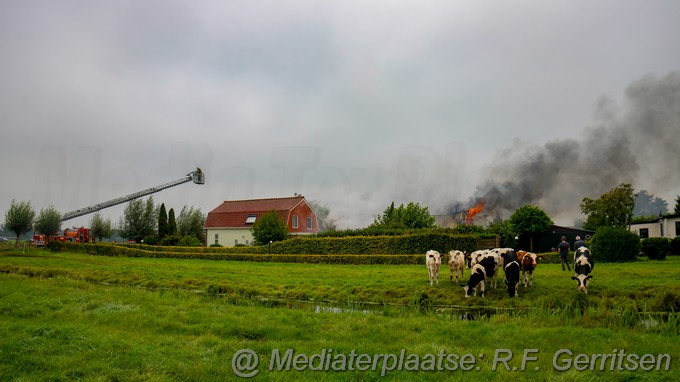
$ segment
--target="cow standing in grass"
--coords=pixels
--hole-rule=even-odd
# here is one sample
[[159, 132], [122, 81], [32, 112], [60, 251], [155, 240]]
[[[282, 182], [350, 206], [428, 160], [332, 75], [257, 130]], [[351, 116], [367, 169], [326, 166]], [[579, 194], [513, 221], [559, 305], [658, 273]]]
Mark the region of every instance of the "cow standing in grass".
[[520, 265], [518, 261], [514, 251], [506, 252], [503, 262], [503, 266], [505, 277], [504, 281], [507, 286], [508, 290], [509, 297], [519, 297], [517, 291], [520, 280]]
[[594, 262], [593, 257], [589, 250], [585, 247], [581, 247], [574, 253], [574, 270], [575, 274], [570, 278], [577, 281], [577, 288], [587, 294], [589, 280], [593, 277], [591, 273], [594, 266]]
[[471, 275], [467, 285], [463, 288], [465, 292], [465, 296], [469, 297], [472, 295], [476, 296], [478, 288], [480, 291], [481, 297], [484, 297], [485, 291], [485, 284], [486, 280], [494, 277], [498, 266], [495, 256], [487, 256], [480, 259], [471, 269]]
[[537, 264], [537, 256], [535, 253], [524, 251], [518, 251], [517, 254], [518, 261], [520, 262], [522, 274], [523, 283], [525, 288], [533, 283], [533, 275], [535, 268]]
[[461, 251], [457, 250], [451, 250], [449, 253], [450, 258], [448, 262], [450, 271], [450, 281], [453, 282], [454, 273], [456, 278], [456, 284], [463, 278], [464, 274], [465, 262], [465, 253]]
[[426, 266], [428, 270], [429, 279], [431, 287], [434, 284], [438, 285], [438, 275], [441, 264], [441, 256], [439, 252], [434, 250], [430, 250], [426, 252]]

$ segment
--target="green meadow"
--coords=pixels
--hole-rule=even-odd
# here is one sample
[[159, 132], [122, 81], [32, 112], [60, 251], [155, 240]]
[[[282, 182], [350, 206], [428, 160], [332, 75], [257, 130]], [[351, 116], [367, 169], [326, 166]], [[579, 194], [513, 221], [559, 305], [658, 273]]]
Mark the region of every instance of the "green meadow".
[[[448, 269], [442, 268], [439, 285], [430, 287], [425, 266], [364, 265], [327, 265], [110, 257], [9, 248], [1, 247], [0, 260], [0, 381], [234, 381], [255, 373], [252, 380], [271, 381], [426, 381], [482, 379], [532, 381], [538, 380], [673, 381], [680, 379], [680, 325], [677, 314], [680, 304], [680, 259], [614, 264], [596, 263], [589, 294], [582, 294], [558, 264], [538, 264], [532, 287], [520, 287], [520, 297], [510, 300], [500, 278], [498, 289], [487, 290], [487, 297], [464, 298], [462, 284], [450, 283]], [[245, 349], [252, 351], [259, 363], [254, 370], [242, 370], [252, 362]]]

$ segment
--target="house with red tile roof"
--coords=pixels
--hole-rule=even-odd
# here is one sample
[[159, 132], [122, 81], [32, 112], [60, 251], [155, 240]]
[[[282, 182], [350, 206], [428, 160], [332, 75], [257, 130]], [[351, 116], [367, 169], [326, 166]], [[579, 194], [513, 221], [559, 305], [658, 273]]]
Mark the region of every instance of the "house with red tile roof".
[[302, 195], [297, 194], [292, 197], [244, 200], [225, 201], [207, 214], [205, 225], [207, 244], [219, 244], [223, 246], [234, 246], [240, 244], [250, 245], [253, 241], [251, 230], [253, 224], [258, 218], [271, 211], [275, 211], [280, 218], [287, 224], [289, 235], [305, 235], [317, 233], [319, 229], [317, 217], [315, 213]]

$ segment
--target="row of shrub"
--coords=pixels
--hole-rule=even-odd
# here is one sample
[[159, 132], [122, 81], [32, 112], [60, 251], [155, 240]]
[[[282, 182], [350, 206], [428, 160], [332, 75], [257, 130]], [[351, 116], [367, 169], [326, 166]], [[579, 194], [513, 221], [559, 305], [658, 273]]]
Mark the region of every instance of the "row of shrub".
[[395, 255], [381, 254], [266, 254], [226, 253], [191, 251], [180, 252], [164, 251], [157, 251], [149, 247], [140, 248], [140, 247], [117, 245], [102, 243], [84, 244], [60, 243], [56, 246], [51, 246], [51, 249], [56, 251], [67, 250], [71, 252], [79, 252], [102, 256], [127, 257], [170, 258], [240, 261], [299, 263], [367, 265], [373, 264], [396, 265], [424, 265], [426, 257], [422, 254]]
[[658, 237], [656, 238], [649, 238], [641, 240], [641, 252], [650, 259], [657, 260], [662, 260], [666, 258], [666, 256], [671, 255], [680, 256], [680, 237], [676, 237], [672, 239], [666, 238]]
[[[483, 240], [478, 235], [454, 235], [431, 232], [411, 235], [395, 236], [321, 237], [301, 237], [274, 243], [268, 246], [222, 247], [205, 247], [157, 246], [134, 244], [115, 245], [102, 243], [86, 244], [54, 242], [49, 244], [52, 250], [59, 251], [66, 248], [70, 251], [110, 256], [191, 258], [234, 260], [267, 261], [283, 261], [321, 263], [350, 264], [424, 264], [424, 253], [432, 248], [446, 255], [451, 248], [471, 252], [479, 248]], [[670, 254], [680, 255], [680, 239], [654, 238], [640, 240], [638, 236], [624, 229], [613, 229], [605, 228], [598, 231], [588, 245], [600, 262], [613, 262], [635, 260], [640, 253], [652, 259], [663, 259]], [[541, 254], [541, 263], [560, 263], [559, 256], [555, 253]], [[325, 260], [319, 260], [318, 257], [329, 257]]]
[[[349, 254], [345, 253], [329, 254], [297, 254], [237, 253], [222, 251], [201, 251], [196, 248], [141, 246], [117, 245], [106, 243], [80, 244], [74, 243], [60, 243], [49, 246], [54, 251], [64, 251], [84, 253], [102, 256], [194, 259], [269, 262], [281, 262], [327, 264], [341, 264], [364, 265], [374, 264], [393, 265], [425, 265], [425, 254]], [[556, 263], [560, 262], [558, 253], [540, 254], [539, 264]], [[443, 260], [444, 268], [446, 266], [447, 255]], [[174, 249], [183, 251], [171, 251]]]
[[133, 244], [125, 244], [131, 248], [143, 248], [147, 250], [161, 252], [173, 252], [251, 254], [318, 254], [326, 255], [337, 254], [372, 255], [422, 254], [431, 249], [446, 253], [453, 249], [471, 252], [479, 248], [482, 239], [477, 235], [456, 235], [431, 231], [431, 232], [411, 235], [393, 236], [363, 236], [341, 237], [298, 237], [283, 241], [275, 242], [270, 245], [258, 246], [224, 247], [174, 247]]

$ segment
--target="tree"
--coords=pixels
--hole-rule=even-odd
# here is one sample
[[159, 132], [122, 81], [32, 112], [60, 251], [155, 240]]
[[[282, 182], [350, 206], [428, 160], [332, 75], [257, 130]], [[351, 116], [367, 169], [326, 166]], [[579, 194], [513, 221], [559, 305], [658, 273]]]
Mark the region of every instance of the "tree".
[[[501, 236], [501, 247], [507, 247], [514, 248], [518, 245], [516, 238], [517, 234], [514, 227], [509, 220], [502, 221], [501, 219], [497, 221], [493, 222], [487, 227], [486, 232], [495, 234]], [[455, 229], [457, 232], [459, 227], [465, 229], [468, 227], [479, 227], [472, 225], [460, 225]], [[477, 233], [484, 232], [483, 229]]]
[[626, 228], [630, 225], [632, 218], [635, 199], [631, 185], [624, 183], [607, 192], [597, 199], [584, 198], [580, 206], [583, 214], [587, 216], [583, 227], [588, 230], [596, 230], [600, 227], [606, 226], [622, 228]]
[[375, 219], [373, 224], [369, 227], [414, 229], [425, 228], [433, 228], [435, 225], [435, 218], [431, 216], [427, 207], [422, 207], [417, 203], [410, 202], [405, 208], [403, 204], [396, 208], [393, 201], [383, 212], [383, 215]]
[[650, 194], [645, 189], [635, 194], [633, 213], [633, 216], [638, 217], [653, 217], [668, 214], [668, 204], [665, 200]]
[[182, 237], [189, 236], [193, 236], [201, 241], [205, 241], [204, 236], [205, 215], [201, 211], [200, 209], [194, 209], [194, 207], [189, 207], [185, 205], [180, 212], [179, 216], [177, 218], [177, 232]]
[[168, 235], [176, 235], [177, 233], [177, 225], [174, 210], [172, 207], [168, 212]]
[[251, 232], [255, 241], [259, 245], [263, 245], [269, 243], [270, 241], [274, 242], [286, 239], [288, 232], [286, 222], [281, 219], [277, 214], [276, 211], [269, 211], [257, 219], [251, 228]]
[[101, 241], [105, 237], [110, 238], [113, 233], [113, 227], [112, 223], [110, 219], [104, 219], [99, 212], [95, 213], [90, 221], [90, 228], [91, 236]]
[[166, 236], [168, 235], [169, 230], [168, 221], [168, 217], [164, 203], [162, 203], [159, 210], [158, 217], [158, 234], [160, 239], [162, 239]]
[[13, 199], [9, 208], [5, 213], [5, 218], [4, 229], [14, 232], [16, 235], [16, 239], [15, 246], [19, 247], [19, 240], [21, 235], [31, 230], [35, 216], [35, 212], [30, 202], [24, 202], [16, 203]]
[[535, 234], [544, 232], [550, 228], [550, 226], [554, 224], [551, 218], [541, 209], [535, 206], [529, 205], [525, 205], [514, 212], [509, 219], [509, 221], [518, 236], [526, 235], [530, 235], [530, 251], [533, 251], [533, 235]]
[[122, 233], [126, 238], [140, 242], [144, 237], [155, 233], [157, 226], [158, 209], [155, 207], [152, 196], [145, 201], [140, 198], [130, 201], [125, 208], [124, 213], [119, 225]]
[[53, 207], [49, 207], [41, 210], [35, 223], [35, 231], [41, 234], [46, 235], [48, 242], [50, 235], [58, 233], [61, 229], [61, 213]]
[[680, 195], [678, 195], [675, 200], [674, 214], [680, 214]]

